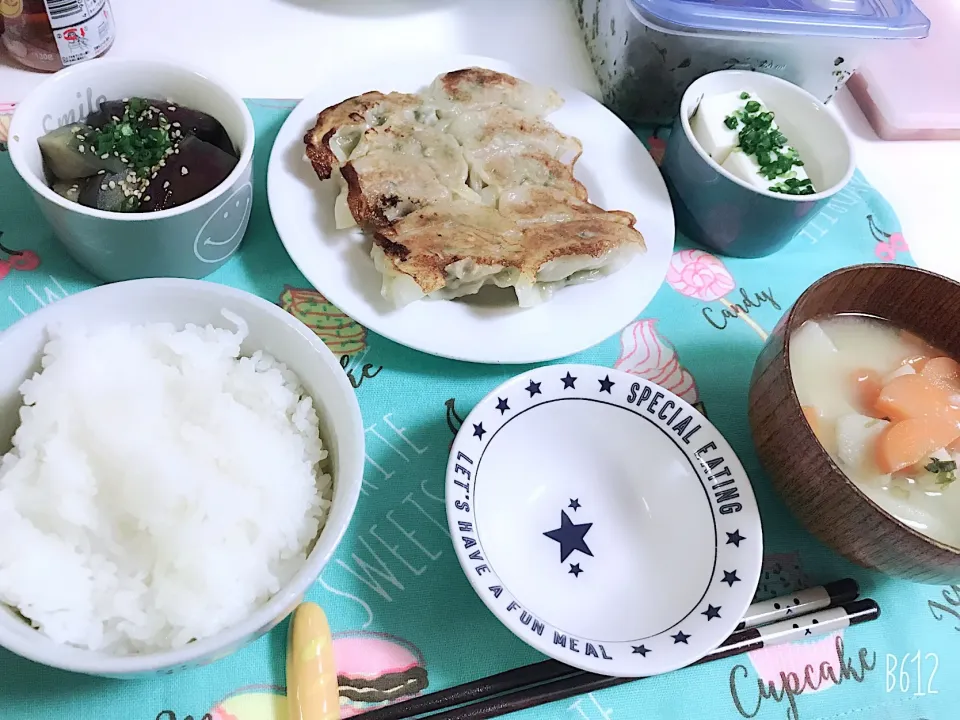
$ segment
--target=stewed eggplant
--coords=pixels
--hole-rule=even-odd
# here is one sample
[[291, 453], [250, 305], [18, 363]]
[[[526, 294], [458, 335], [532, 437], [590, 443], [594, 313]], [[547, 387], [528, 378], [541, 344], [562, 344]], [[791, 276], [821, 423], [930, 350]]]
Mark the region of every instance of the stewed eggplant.
[[111, 212], [152, 212], [183, 205], [209, 192], [222, 183], [237, 165], [239, 155], [224, 127], [211, 115], [167, 101], [137, 98], [115, 101], [105, 101], [81, 123], [74, 123], [49, 132], [38, 140], [51, 188], [64, 198], [88, 207]]

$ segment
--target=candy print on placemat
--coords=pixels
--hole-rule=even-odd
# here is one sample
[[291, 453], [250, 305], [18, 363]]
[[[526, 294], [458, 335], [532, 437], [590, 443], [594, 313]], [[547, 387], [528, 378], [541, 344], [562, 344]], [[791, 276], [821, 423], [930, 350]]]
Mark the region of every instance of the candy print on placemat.
[[724, 307], [719, 318], [714, 318], [713, 308], [705, 307], [702, 312], [704, 318], [715, 328], [724, 329], [730, 319], [740, 318], [759, 335], [765, 341], [769, 334], [750, 316], [751, 310], [769, 303], [779, 309], [769, 289], [755, 294], [752, 299], [745, 288], [741, 288], [742, 302], [732, 303], [724, 297], [736, 288], [736, 283], [731, 273], [720, 259], [704, 251], [696, 249], [686, 249], [674, 253], [666, 278], [668, 285], [683, 295], [705, 302], [719, 301]]

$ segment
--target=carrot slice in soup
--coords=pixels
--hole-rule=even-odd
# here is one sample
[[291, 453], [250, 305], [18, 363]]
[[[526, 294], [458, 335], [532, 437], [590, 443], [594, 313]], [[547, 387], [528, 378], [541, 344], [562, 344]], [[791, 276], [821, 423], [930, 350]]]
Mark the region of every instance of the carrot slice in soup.
[[820, 436], [820, 419], [819, 412], [814, 407], [808, 406], [801, 406], [802, 411], [805, 418], [818, 440]]
[[949, 444], [960, 437], [960, 431], [956, 424], [947, 419], [939, 417], [917, 417], [893, 424], [878, 438], [876, 449], [876, 462], [881, 472], [892, 473], [913, 465], [928, 457], [930, 453]]
[[851, 376], [853, 381], [853, 403], [857, 410], [863, 414], [871, 416], [877, 416], [875, 409], [876, 404], [883, 387], [879, 373], [870, 369], [863, 368], [854, 370]]
[[948, 357], [937, 357], [929, 360], [920, 371], [921, 376], [925, 378], [933, 385], [950, 392], [960, 393], [960, 364]]
[[921, 374], [909, 374], [893, 378], [882, 390], [875, 404], [875, 409], [881, 416], [897, 421], [923, 417], [940, 417], [948, 419], [956, 423], [960, 423], [960, 408], [951, 399], [952, 393], [933, 384]]

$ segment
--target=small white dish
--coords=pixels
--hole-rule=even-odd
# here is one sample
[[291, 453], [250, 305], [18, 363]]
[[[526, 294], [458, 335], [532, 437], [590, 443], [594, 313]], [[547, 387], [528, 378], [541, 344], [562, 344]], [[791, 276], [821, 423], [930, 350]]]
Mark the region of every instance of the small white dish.
[[[635, 134], [599, 102], [582, 92], [538, 80], [504, 62], [484, 57], [454, 56], [406, 58], [352, 68], [348, 74], [333, 66], [316, 78], [320, 89], [303, 100], [286, 120], [274, 143], [267, 174], [268, 195], [273, 221], [288, 253], [308, 281], [355, 321], [396, 342], [438, 356], [483, 363], [532, 363], [565, 357], [604, 341], [634, 319], [650, 302], [665, 278], [674, 243], [674, 218], [669, 196], [656, 164]], [[608, 210], [625, 210], [634, 214], [648, 250], [618, 272], [596, 281], [562, 289], [543, 305], [525, 310], [518, 308], [513, 292], [503, 292], [495, 300], [419, 301], [397, 310], [381, 297], [381, 278], [370, 257], [371, 241], [356, 230], [335, 230], [333, 209], [338, 187], [334, 179], [321, 182], [304, 158], [303, 136], [315, 123], [318, 111], [369, 90], [418, 92], [441, 73], [472, 66], [487, 67], [555, 88], [566, 101], [563, 107], [546, 118], [561, 131], [579, 138], [584, 147], [574, 174], [589, 189], [590, 201]]]
[[509, 630], [540, 652], [575, 667], [609, 676], [640, 677], [685, 667], [716, 647], [734, 631], [754, 596], [762, 565], [761, 521], [749, 478], [728, 443], [708, 420], [678, 396], [639, 377], [595, 365], [554, 365], [526, 372], [501, 385], [477, 405], [464, 422], [452, 447], [446, 473], [447, 518], [459, 561], [476, 593]]
[[309, 328], [272, 303], [250, 293], [209, 282], [178, 279], [147, 279], [104, 285], [65, 298], [23, 318], [0, 334], [0, 362], [5, 370], [0, 381], [0, 455], [10, 449], [11, 438], [18, 425], [22, 398], [18, 387], [39, 369], [49, 325], [58, 324], [95, 326], [116, 323], [147, 323], [168, 322], [182, 328], [186, 323], [231, 327], [220, 312], [225, 309], [247, 321], [249, 334], [240, 348], [245, 356], [264, 349], [295, 372], [315, 403], [334, 485], [334, 494], [327, 520], [300, 570], [271, 598], [242, 621], [213, 636], [167, 651], [123, 656], [91, 651], [58, 643], [35, 630], [6, 605], [0, 604], [0, 646], [32, 661], [73, 672], [122, 678], [146, 677], [208, 664], [232, 653], [276, 626], [298, 605], [332, 555], [346, 532], [359, 497], [364, 461], [363, 425], [356, 395], [335, 356]]
[[[89, 272], [108, 282], [150, 277], [203, 278], [222, 266], [237, 250], [246, 232], [253, 202], [252, 177], [255, 134], [252, 116], [241, 98], [202, 72], [163, 61], [105, 57], [71, 66], [45, 79], [17, 106], [9, 130], [9, 153], [15, 169], [31, 190], [39, 208], [68, 253]], [[103, 102], [129, 97], [168, 99], [215, 117], [224, 127], [240, 157], [237, 164], [221, 185], [185, 205], [151, 213], [110, 213], [64, 199], [47, 185], [37, 139], [65, 124], [82, 121]]]

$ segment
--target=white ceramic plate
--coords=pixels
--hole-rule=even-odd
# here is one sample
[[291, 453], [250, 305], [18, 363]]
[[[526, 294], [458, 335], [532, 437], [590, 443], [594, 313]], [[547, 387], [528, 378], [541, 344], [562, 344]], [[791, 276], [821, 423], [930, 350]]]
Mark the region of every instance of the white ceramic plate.
[[273, 219], [287, 252], [307, 279], [334, 304], [362, 325], [401, 344], [438, 356], [484, 363], [522, 363], [547, 361], [579, 352], [610, 337], [635, 318], [651, 300], [664, 279], [674, 243], [674, 219], [670, 200], [658, 168], [635, 134], [600, 103], [580, 91], [554, 86], [564, 98], [565, 105], [547, 118], [560, 130], [581, 139], [584, 151], [576, 166], [576, 176], [588, 188], [591, 202], [607, 209], [628, 210], [637, 217], [637, 228], [644, 236], [649, 251], [618, 272], [595, 282], [563, 289], [544, 305], [526, 310], [519, 309], [512, 291], [469, 301], [420, 301], [396, 310], [380, 296], [381, 279], [369, 256], [371, 241], [356, 230], [336, 230], [332, 210], [338, 187], [334, 180], [321, 182], [304, 158], [303, 134], [314, 125], [318, 111], [368, 90], [417, 92], [439, 74], [464, 67], [481, 66], [539, 81], [501, 61], [471, 55], [399, 60], [344, 71], [334, 65], [317, 78], [320, 89], [301, 102], [282, 126], [272, 151], [268, 171], [268, 198]]
[[447, 519], [461, 566], [482, 601], [515, 634], [542, 653], [573, 666], [605, 675], [632, 677], [652, 675], [687, 666], [714, 648], [733, 632], [753, 598], [761, 570], [762, 554], [761, 522], [750, 482], [729, 444], [701, 414], [677, 396], [639, 377], [600, 366], [554, 365], [523, 373], [496, 389], [475, 407], [463, 424], [452, 447], [446, 475]]

